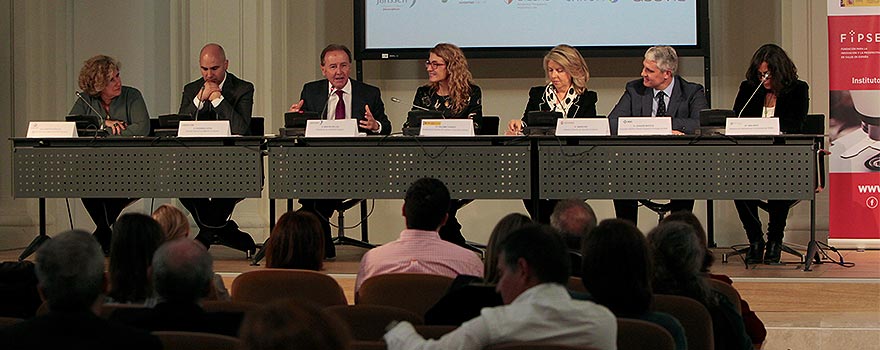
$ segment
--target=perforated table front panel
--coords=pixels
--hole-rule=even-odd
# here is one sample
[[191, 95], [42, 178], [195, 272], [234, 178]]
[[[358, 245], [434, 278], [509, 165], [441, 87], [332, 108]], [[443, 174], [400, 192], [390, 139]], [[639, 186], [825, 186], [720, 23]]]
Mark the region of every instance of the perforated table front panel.
[[261, 197], [262, 161], [259, 147], [226, 146], [210, 147], [142, 147], [16, 147], [14, 154], [14, 193], [17, 198], [87, 198], [91, 197], [216, 198], [257, 198]]
[[600, 145], [539, 145], [541, 198], [655, 199], [796, 199], [809, 200], [814, 198], [815, 162], [811, 144], [779, 145], [731, 145], [727, 146], [707, 145]]
[[530, 198], [530, 154], [528, 145], [510, 146], [424, 146], [420, 147], [396, 145], [314, 146], [275, 147], [269, 144], [269, 182], [270, 198], [375, 198], [379, 199], [404, 198], [406, 190], [414, 181], [424, 177], [432, 177], [442, 180], [450, 190], [452, 197], [459, 199], [515, 199]]

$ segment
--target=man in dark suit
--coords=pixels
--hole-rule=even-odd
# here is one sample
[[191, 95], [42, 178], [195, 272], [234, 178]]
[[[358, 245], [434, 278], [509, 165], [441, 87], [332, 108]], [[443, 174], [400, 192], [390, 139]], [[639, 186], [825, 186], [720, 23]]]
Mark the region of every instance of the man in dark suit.
[[[227, 71], [229, 63], [226, 58], [224, 49], [218, 44], [211, 43], [204, 46], [200, 52], [199, 63], [202, 78], [187, 84], [184, 88], [179, 114], [193, 115], [195, 120], [229, 120], [231, 133], [238, 135], [249, 135], [254, 89], [253, 83], [242, 80]], [[235, 222], [229, 219], [237, 203], [244, 199], [238, 198], [180, 198], [181, 203], [190, 211], [199, 229], [196, 239], [208, 247], [218, 239], [220, 243], [250, 254], [256, 247], [252, 237], [247, 233], [240, 230]]]
[[[627, 83], [625, 92], [609, 115], [610, 123], [615, 133], [619, 117], [639, 116], [672, 116], [672, 133], [678, 135], [693, 134], [700, 124], [699, 112], [708, 107], [703, 85], [688, 82], [676, 74], [678, 66], [678, 56], [674, 49], [668, 46], [656, 46], [648, 49], [644, 56], [641, 78]], [[616, 216], [637, 223], [638, 211], [638, 202], [634, 200], [614, 200]], [[671, 211], [693, 210], [694, 200], [672, 200], [669, 205]]]
[[88, 232], [74, 230], [62, 233], [43, 244], [37, 254], [36, 271], [41, 295], [45, 297], [49, 307], [48, 313], [8, 327], [0, 329], [0, 346], [7, 349], [162, 349], [161, 344], [156, 337], [145, 332], [109, 322], [96, 315], [108, 284], [104, 272], [104, 257], [100, 246]]
[[184, 331], [221, 334], [236, 337], [242, 320], [242, 314], [229, 312], [207, 312], [198, 305], [199, 301], [207, 296], [212, 286], [213, 273], [212, 266], [212, 258], [204, 247], [190, 239], [180, 238], [164, 244], [155, 252], [152, 262], [152, 272], [153, 286], [162, 301], [153, 308], [130, 308], [118, 309], [111, 314], [110, 320], [148, 331]]
[[[300, 101], [290, 107], [289, 112], [305, 111], [322, 113], [322, 118], [331, 119], [358, 119], [359, 131], [372, 135], [386, 135], [391, 133], [391, 124], [385, 112], [380, 90], [376, 87], [350, 79], [351, 53], [345, 45], [330, 44], [322, 52], [320, 58], [322, 74], [326, 79], [306, 83], [303, 87]], [[335, 250], [332, 241], [328, 219], [332, 216], [334, 209], [341, 203], [343, 199], [324, 199], [320, 200], [300, 199], [303, 210], [315, 213], [320, 219], [325, 232], [325, 258], [335, 258]]]

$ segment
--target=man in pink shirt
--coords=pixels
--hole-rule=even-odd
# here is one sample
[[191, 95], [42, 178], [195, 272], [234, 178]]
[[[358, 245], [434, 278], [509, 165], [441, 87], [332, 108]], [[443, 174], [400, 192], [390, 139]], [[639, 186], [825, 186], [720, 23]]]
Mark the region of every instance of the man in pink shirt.
[[483, 263], [475, 253], [452, 243], [441, 240], [438, 231], [446, 223], [450, 197], [447, 187], [439, 180], [431, 178], [423, 178], [413, 183], [407, 191], [402, 211], [406, 221], [406, 230], [402, 231], [398, 239], [368, 251], [362, 258], [355, 286], [356, 293], [364, 281], [373, 276], [392, 273], [419, 273], [440, 275], [454, 278], [459, 275], [483, 276]]

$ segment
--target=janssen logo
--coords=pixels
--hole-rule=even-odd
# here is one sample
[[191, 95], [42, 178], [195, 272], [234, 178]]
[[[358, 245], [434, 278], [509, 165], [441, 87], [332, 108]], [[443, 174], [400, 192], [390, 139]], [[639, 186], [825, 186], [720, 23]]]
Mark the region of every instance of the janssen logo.
[[840, 33], [840, 43], [880, 43], [880, 32], [871, 33], [867, 33], [857, 32], [855, 30], [851, 30], [847, 33]]
[[409, 7], [413, 7], [415, 5], [416, 1], [417, 0], [376, 0], [376, 5], [381, 5], [390, 6], [388, 5], [397, 6], [403, 6], [409, 4]]

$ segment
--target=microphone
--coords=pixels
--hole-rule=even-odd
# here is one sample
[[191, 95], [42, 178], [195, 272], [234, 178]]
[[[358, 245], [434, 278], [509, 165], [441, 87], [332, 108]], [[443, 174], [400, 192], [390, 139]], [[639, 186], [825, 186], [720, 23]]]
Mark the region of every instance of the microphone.
[[109, 114], [106, 118], [102, 117], [100, 113], [95, 109], [91, 106], [89, 102], [85, 100], [80, 91], [75, 91], [75, 94], [79, 100], [81, 100], [90, 110], [94, 112], [99, 119], [99, 127], [100, 131], [105, 129], [104, 119], [109, 119]]
[[759, 89], [763, 86], [763, 84], [769, 77], [769, 72], [766, 72], [762, 74], [760, 83], [758, 85], [749, 98], [743, 106], [741, 110], [737, 116], [737, 118], [740, 118], [746, 108]]
[[[425, 111], [433, 111], [429, 109], [424, 107], [413, 104], [411, 104], [411, 107]], [[403, 104], [403, 103], [399, 98], [395, 97], [391, 97], [391, 101], [399, 104]]]
[[327, 108], [329, 104], [329, 98], [335, 93], [337, 89], [333, 88], [332, 87], [330, 91], [327, 95], [325, 103], [323, 106], [321, 113], [319, 115], [324, 119], [330, 119], [329, 115], [325, 115], [325, 112], [327, 112]]
[[[198, 120], [198, 114], [203, 105], [204, 101], [200, 98], [199, 98], [199, 102], [195, 111], [194, 111], [192, 116], [193, 120]], [[197, 94], [197, 97], [200, 97], [200, 96], [204, 90], [204, 83]]]

